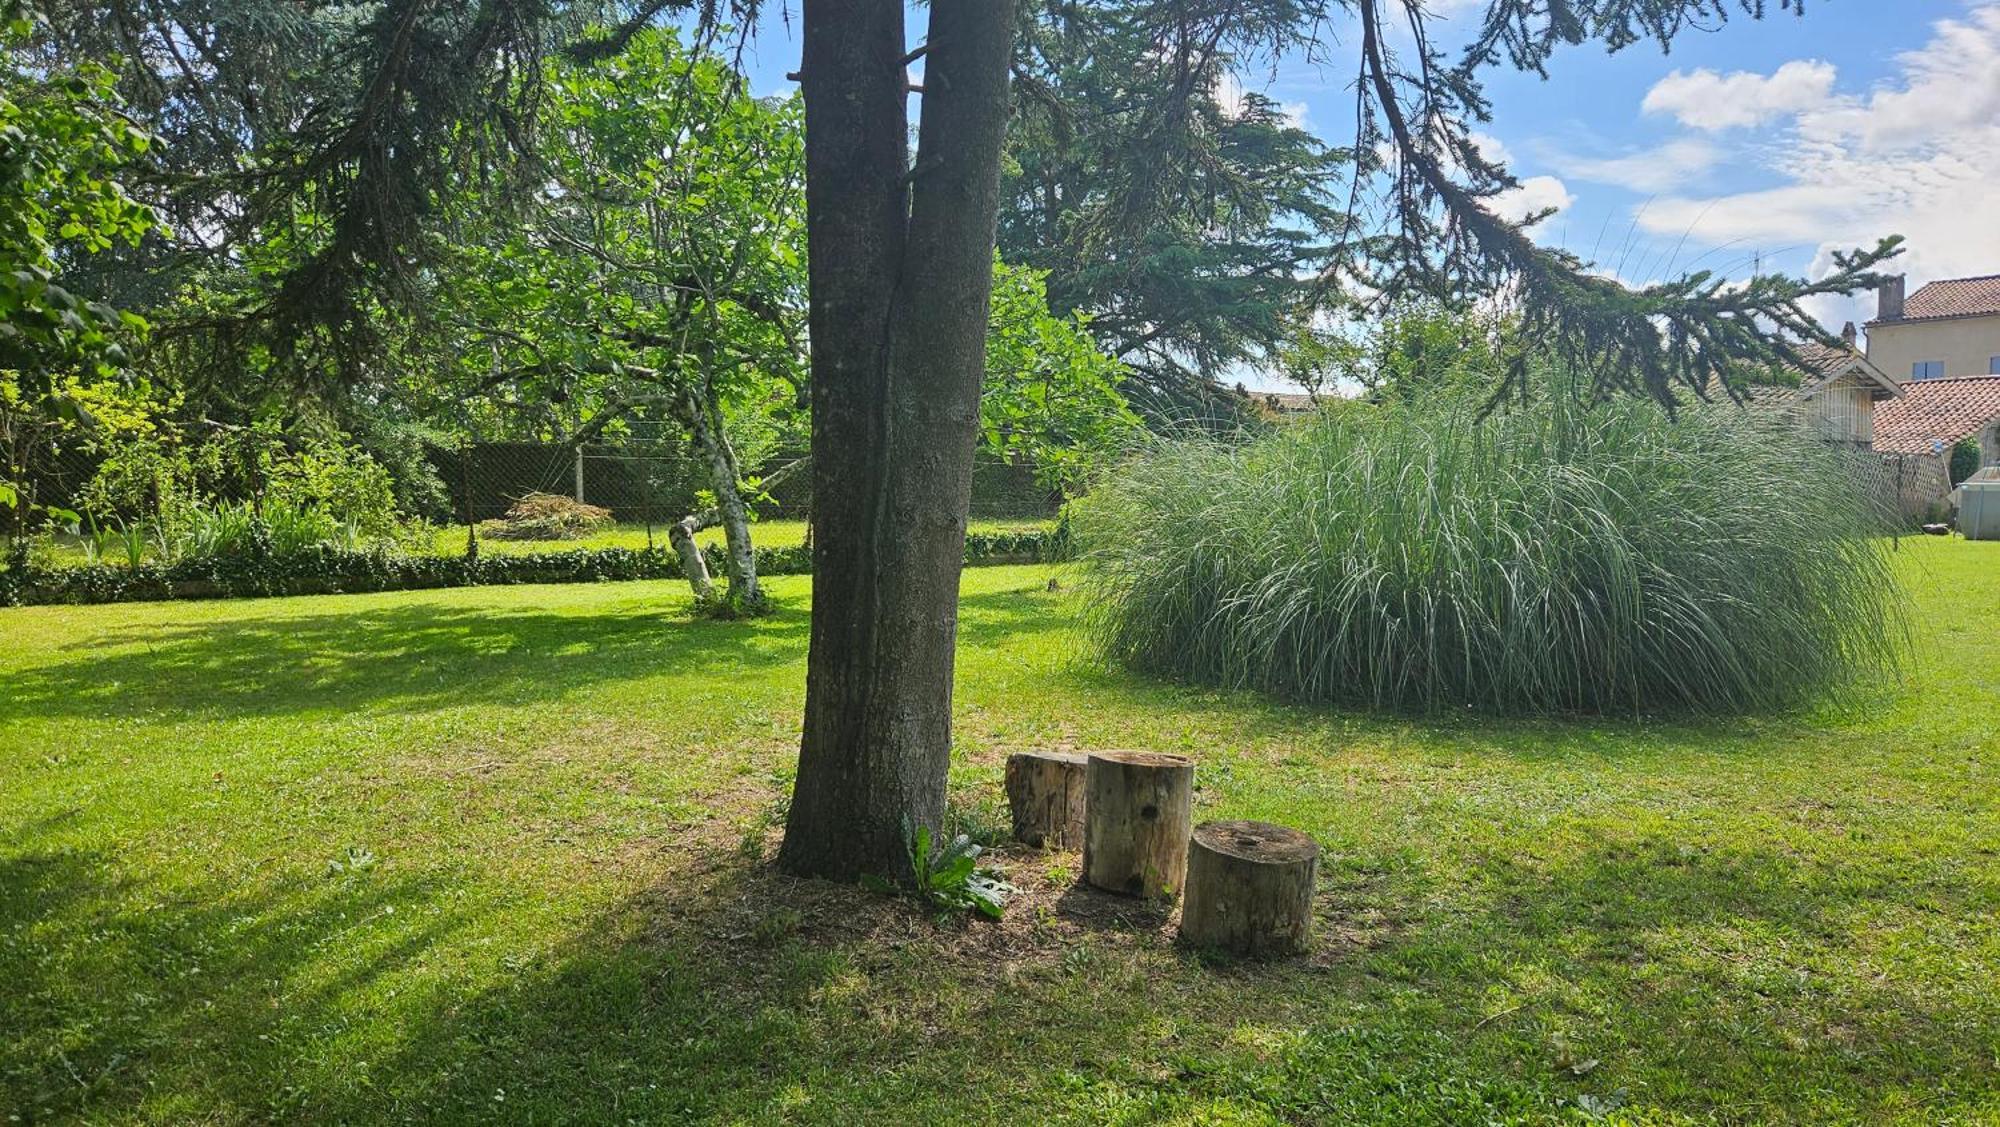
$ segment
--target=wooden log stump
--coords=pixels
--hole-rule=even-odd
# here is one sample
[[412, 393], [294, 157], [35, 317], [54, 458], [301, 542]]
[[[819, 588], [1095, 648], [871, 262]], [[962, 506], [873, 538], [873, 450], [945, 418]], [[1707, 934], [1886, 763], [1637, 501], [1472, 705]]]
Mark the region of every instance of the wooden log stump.
[[1180, 937], [1190, 946], [1219, 949], [1247, 957], [1303, 953], [1310, 945], [1319, 848], [1310, 836], [1293, 829], [1256, 821], [1216, 821], [1202, 824], [1194, 830], [1189, 856]]
[[1086, 767], [1086, 811], [1083, 856], [1084, 878], [1091, 885], [1111, 892], [1144, 897], [1171, 897], [1179, 893], [1185, 872], [1192, 815], [1193, 761], [1183, 756], [1139, 751], [1110, 751], [1089, 754]]
[[1086, 758], [1083, 754], [1055, 752], [1025, 752], [1010, 755], [1006, 764], [1005, 783], [1015, 840], [1038, 848], [1081, 849], [1084, 839]]

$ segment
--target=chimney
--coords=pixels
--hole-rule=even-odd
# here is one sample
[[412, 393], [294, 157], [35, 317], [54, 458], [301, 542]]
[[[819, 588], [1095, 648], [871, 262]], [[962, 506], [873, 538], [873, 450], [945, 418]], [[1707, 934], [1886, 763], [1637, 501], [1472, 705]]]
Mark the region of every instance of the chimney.
[[1877, 320], [1890, 321], [1902, 319], [1904, 312], [1906, 275], [1896, 275], [1884, 282], [1878, 290], [1878, 309]]
[[1856, 344], [1858, 336], [1857, 328], [1854, 322], [1849, 320], [1842, 326], [1841, 337], [1847, 348], [1853, 349]]

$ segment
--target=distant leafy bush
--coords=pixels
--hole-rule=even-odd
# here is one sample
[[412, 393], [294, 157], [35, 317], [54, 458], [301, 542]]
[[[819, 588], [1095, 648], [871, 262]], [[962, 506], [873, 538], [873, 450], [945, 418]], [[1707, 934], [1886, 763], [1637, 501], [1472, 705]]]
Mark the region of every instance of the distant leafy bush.
[[1981, 448], [1977, 438], [1968, 438], [1959, 441], [1951, 448], [1948, 467], [1949, 481], [1954, 488], [1980, 470]]
[[1110, 656], [1138, 668], [1202, 683], [1254, 688], [1297, 699], [1410, 710], [1469, 708], [1499, 713], [1749, 710], [1794, 704], [1893, 660], [1901, 600], [1876, 536], [1885, 526], [1853, 456], [1808, 438], [1779, 415], [1724, 407], [1669, 414], [1650, 402], [1581, 403], [1552, 384], [1535, 404], [1483, 417], [1478, 396], [1446, 393], [1381, 404], [1350, 403], [1241, 446], [1206, 440], [1169, 441], [1125, 466], [1073, 509], [1097, 634]]
[[398, 512], [394, 483], [388, 470], [361, 449], [339, 443], [315, 442], [289, 455], [273, 458], [267, 470], [266, 507], [271, 510], [292, 510], [315, 522], [323, 517], [327, 525], [317, 531], [320, 543], [336, 543], [350, 546], [395, 540], [401, 533], [402, 515]]
[[360, 449], [334, 442], [309, 442], [293, 450], [265, 435], [241, 431], [191, 449], [167, 432], [145, 427], [110, 446], [90, 481], [79, 491], [80, 529], [95, 535], [107, 529], [142, 530], [155, 562], [245, 557], [260, 553], [286, 556], [319, 545], [354, 550], [400, 541], [405, 530], [389, 472]]

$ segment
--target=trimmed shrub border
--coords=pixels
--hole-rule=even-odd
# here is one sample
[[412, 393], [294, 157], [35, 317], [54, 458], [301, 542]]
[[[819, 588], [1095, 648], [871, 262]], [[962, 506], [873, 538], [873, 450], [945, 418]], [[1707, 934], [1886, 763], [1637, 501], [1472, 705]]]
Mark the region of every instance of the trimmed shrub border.
[[[477, 557], [405, 554], [389, 551], [348, 551], [321, 546], [299, 553], [185, 561], [133, 569], [110, 565], [51, 568], [0, 568], [0, 606], [71, 604], [373, 592], [490, 585], [681, 579], [678, 560], [669, 548], [639, 549], [609, 548], [526, 554], [496, 554]], [[1047, 562], [1058, 558], [1063, 539], [1060, 531], [1031, 531], [967, 534], [965, 566], [985, 566]], [[757, 548], [757, 567], [761, 576], [810, 574], [812, 553], [804, 546]], [[718, 545], [703, 549], [712, 573], [723, 574], [723, 553]]]

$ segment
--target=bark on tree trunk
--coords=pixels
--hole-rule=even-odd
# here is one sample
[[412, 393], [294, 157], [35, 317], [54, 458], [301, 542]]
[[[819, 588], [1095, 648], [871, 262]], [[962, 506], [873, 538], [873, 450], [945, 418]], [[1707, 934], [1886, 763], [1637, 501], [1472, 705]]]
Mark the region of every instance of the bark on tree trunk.
[[1005, 781], [1015, 839], [1031, 846], [1074, 850], [1082, 848], [1086, 810], [1085, 795], [1085, 755], [1055, 752], [1029, 752], [1010, 755], [1006, 764]]
[[1180, 937], [1189, 946], [1217, 948], [1248, 957], [1300, 953], [1310, 948], [1319, 846], [1307, 834], [1285, 827], [1254, 821], [1206, 822], [1194, 831], [1188, 865]]
[[948, 762], [957, 590], [963, 552], [991, 280], [999, 165], [1014, 20], [1012, 0], [932, 0], [917, 162], [908, 155], [903, 0], [805, 0], [803, 15], [814, 474], [813, 612], [803, 741], [780, 863], [793, 872], [838, 878], [905, 873], [902, 823], [937, 826], [942, 819]]
[[739, 488], [740, 468], [723, 427], [720, 405], [711, 391], [691, 393], [684, 412], [696, 447], [709, 466], [712, 489], [717, 499], [716, 519], [723, 527], [725, 539], [725, 569], [728, 587], [724, 602], [729, 612], [737, 614], [758, 614], [768, 607], [758, 579], [747, 509]]
[[689, 583], [698, 608], [708, 606], [714, 598], [713, 583], [707, 568], [706, 562], [693, 535], [702, 528], [698, 517], [691, 515], [670, 525], [668, 531], [669, 539], [679, 559], [683, 572]]
[[1185, 873], [1192, 820], [1193, 761], [1182, 756], [1138, 751], [1092, 752], [1086, 766], [1086, 818], [1082, 873], [1087, 882], [1103, 890], [1149, 898], [1171, 898], [1179, 893]]

